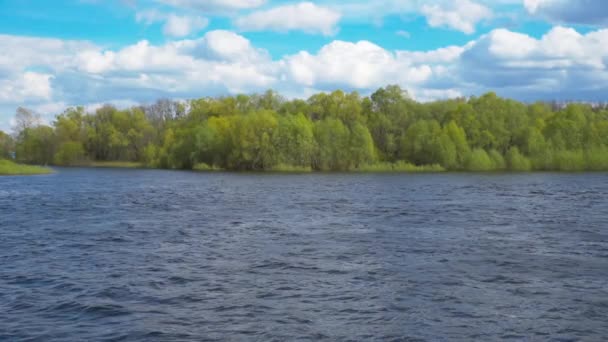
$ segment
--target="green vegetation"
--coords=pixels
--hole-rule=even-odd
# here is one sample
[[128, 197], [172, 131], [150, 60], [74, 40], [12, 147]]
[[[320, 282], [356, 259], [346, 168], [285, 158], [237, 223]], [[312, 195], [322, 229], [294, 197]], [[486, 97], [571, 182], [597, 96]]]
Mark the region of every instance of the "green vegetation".
[[498, 97], [494, 92], [477, 97], [422, 103], [415, 102], [399, 86], [388, 86], [378, 90], [368, 97], [340, 91], [316, 94], [306, 100], [286, 100], [271, 90], [261, 95], [239, 95], [232, 97], [204, 98], [181, 102], [162, 100], [154, 104], [122, 110], [107, 105], [87, 114], [82, 107], [70, 108], [58, 116], [51, 126], [42, 125], [33, 112], [21, 107], [16, 114], [17, 131], [14, 138], [0, 132], [0, 157], [16, 150], [17, 161], [32, 164], [76, 165], [167, 168], [171, 169], [303, 172], [319, 171], [402, 172], [477, 171], [517, 171], [554, 170], [559, 171], [608, 170], [608, 108], [579, 104], [559, 106], [542, 103], [527, 104]]
[[14, 141], [11, 136], [1, 131], [0, 132], [0, 159], [7, 158], [11, 157], [9, 156], [10, 152], [13, 151], [14, 147]]
[[82, 165], [82, 166], [86, 166], [100, 168], [144, 168], [145, 166], [144, 164], [139, 162], [119, 161], [98, 161], [94, 162], [90, 162], [92, 163]]
[[270, 171], [278, 172], [293, 173], [308, 173], [313, 171], [311, 167], [309, 165], [308, 167], [304, 166], [295, 166], [287, 164], [280, 164], [276, 166]]
[[410, 173], [421, 172], [443, 172], [447, 170], [439, 164], [425, 165], [419, 166], [408, 163], [403, 161], [399, 161], [394, 163], [386, 162], [381, 162], [374, 164], [361, 166], [355, 171], [364, 172], [406, 172]]
[[47, 174], [52, 173], [52, 170], [48, 168], [37, 166], [17, 164], [8, 160], [0, 159], [0, 176], [7, 175], [32, 175]]
[[198, 163], [193, 166], [193, 170], [196, 171], [202, 171], [200, 172], [207, 171], [221, 171], [222, 169], [217, 167], [211, 166], [205, 163]]

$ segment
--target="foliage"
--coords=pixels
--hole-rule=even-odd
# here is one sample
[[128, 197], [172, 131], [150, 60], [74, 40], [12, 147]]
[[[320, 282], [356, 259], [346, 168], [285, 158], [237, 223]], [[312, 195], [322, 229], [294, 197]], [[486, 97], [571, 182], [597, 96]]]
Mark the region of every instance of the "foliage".
[[98, 162], [94, 162], [85, 164], [87, 166], [99, 168], [143, 168], [145, 165], [141, 163], [136, 162], [120, 161], [96, 161]]
[[217, 167], [211, 166], [205, 163], [198, 163], [194, 165], [193, 170], [196, 171], [221, 171], [222, 169]]
[[0, 158], [8, 158], [10, 157], [10, 153], [14, 150], [14, 142], [13, 138], [9, 135], [2, 131], [0, 131]]
[[469, 155], [466, 162], [466, 169], [472, 171], [492, 171], [497, 169], [496, 164], [484, 149], [478, 148], [472, 151]]
[[381, 162], [373, 164], [365, 165], [358, 168], [357, 171], [362, 172], [397, 172], [401, 173], [430, 172], [443, 172], [447, 170], [439, 164], [425, 165], [416, 165], [402, 161], [399, 161], [394, 163], [386, 162]]
[[305, 100], [287, 100], [273, 91], [258, 95], [239, 95], [231, 97], [203, 98], [179, 102], [163, 99], [151, 105], [120, 109], [106, 104], [89, 114], [81, 107], [69, 108], [58, 116], [50, 126], [43, 125], [35, 112], [19, 107], [16, 118], [17, 130], [13, 137], [0, 132], [0, 158], [15, 150], [19, 162], [37, 164], [78, 165], [140, 165], [169, 169], [279, 171], [307, 172], [312, 171], [373, 171], [406, 172], [456, 170], [484, 171], [505, 170], [516, 171], [549, 170], [563, 171], [608, 170], [608, 109], [581, 104], [571, 104], [563, 107], [551, 106], [541, 103], [526, 104], [502, 98], [493, 93], [476, 97], [421, 103], [412, 100], [407, 93], [397, 86], [387, 86], [366, 97], [341, 91], [316, 94]]
[[83, 163], [85, 156], [85, 151], [83, 146], [81, 142], [68, 141], [60, 145], [54, 157], [54, 163], [57, 165], [67, 166], [71, 166]]
[[273, 168], [271, 171], [277, 172], [296, 173], [305, 173], [312, 172], [312, 169], [309, 165], [308, 167], [302, 166], [296, 166], [288, 164], [279, 164]]
[[506, 157], [509, 170], [522, 172], [525, 171], [529, 171], [533, 168], [531, 162], [526, 156], [522, 155], [517, 147], [511, 147], [507, 153]]

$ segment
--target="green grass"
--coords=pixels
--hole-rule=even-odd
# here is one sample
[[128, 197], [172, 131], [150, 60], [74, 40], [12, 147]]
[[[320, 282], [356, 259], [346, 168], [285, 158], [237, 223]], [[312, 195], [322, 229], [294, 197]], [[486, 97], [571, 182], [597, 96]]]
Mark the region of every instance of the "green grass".
[[53, 172], [51, 169], [44, 167], [28, 165], [18, 164], [8, 160], [0, 160], [0, 175], [33, 175], [48, 174]]
[[97, 168], [143, 168], [144, 164], [136, 162], [118, 161], [97, 161], [89, 164], [86, 166]]
[[429, 165], [424, 165], [420, 166], [405, 162], [401, 161], [394, 163], [384, 162], [361, 166], [354, 171], [361, 172], [385, 172], [408, 173], [433, 172], [444, 172], [447, 170], [441, 166], [437, 164]]

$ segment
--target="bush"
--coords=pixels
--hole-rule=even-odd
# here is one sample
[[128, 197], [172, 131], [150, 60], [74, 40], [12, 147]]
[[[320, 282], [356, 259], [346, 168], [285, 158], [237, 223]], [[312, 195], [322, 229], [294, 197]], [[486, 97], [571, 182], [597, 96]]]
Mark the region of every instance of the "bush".
[[532, 164], [530, 160], [520, 153], [519, 149], [516, 147], [511, 147], [507, 153], [507, 162], [509, 170], [514, 171], [521, 171], [519, 172], [530, 171], [532, 168]]
[[474, 171], [478, 172], [489, 171], [495, 170], [494, 163], [490, 157], [485, 150], [481, 149], [474, 149], [469, 155], [466, 162], [466, 169], [469, 171]]
[[489, 151], [488, 155], [490, 158], [492, 162], [492, 166], [493, 170], [505, 170], [506, 168], [506, 163], [504, 157], [496, 150], [493, 149]]
[[561, 171], [584, 171], [586, 168], [585, 158], [583, 153], [580, 149], [576, 151], [559, 151], [555, 153], [554, 158], [554, 162], [553, 169]]
[[222, 169], [213, 165], [209, 165], [205, 163], [198, 163], [193, 166], [193, 170], [198, 171], [219, 171]]
[[585, 157], [586, 161], [586, 169], [592, 171], [603, 171], [608, 170], [608, 149], [604, 147], [600, 148], [596, 148], [591, 150], [586, 151]]

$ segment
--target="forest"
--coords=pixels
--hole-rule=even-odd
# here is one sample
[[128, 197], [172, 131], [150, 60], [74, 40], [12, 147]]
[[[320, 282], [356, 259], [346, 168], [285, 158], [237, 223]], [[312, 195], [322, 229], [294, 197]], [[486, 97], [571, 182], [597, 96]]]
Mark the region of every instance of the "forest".
[[539, 102], [529, 104], [499, 97], [493, 92], [478, 97], [462, 98], [424, 103], [416, 102], [400, 87], [392, 85], [377, 90], [370, 96], [362, 96], [355, 92], [318, 93], [305, 100], [288, 100], [272, 90], [261, 94], [196, 99], [187, 101], [160, 100], [153, 104], [137, 106], [122, 110], [108, 104], [88, 113], [83, 106], [68, 108], [49, 125], [43, 124], [37, 114], [26, 108], [18, 108], [15, 117], [16, 125], [12, 134], [0, 132], [0, 157], [9, 158], [13, 151], [18, 162], [29, 164], [67, 166], [91, 165], [96, 162], [132, 162], [146, 167], [176, 169], [259, 171], [440, 171], [593, 171], [608, 170], [608, 108], [581, 103], [561, 105]]

